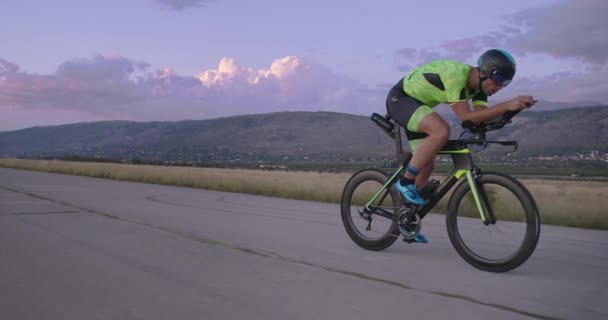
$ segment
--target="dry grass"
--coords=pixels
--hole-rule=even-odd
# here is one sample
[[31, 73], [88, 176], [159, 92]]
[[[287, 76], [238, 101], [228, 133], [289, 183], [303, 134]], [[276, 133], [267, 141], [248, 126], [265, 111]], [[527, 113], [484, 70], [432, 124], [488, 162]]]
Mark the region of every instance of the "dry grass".
[[524, 180], [523, 182], [535, 198], [540, 210], [542, 223], [549, 224], [599, 229], [608, 229], [608, 182], [572, 181], [534, 180]]
[[172, 185], [196, 188], [281, 197], [295, 199], [312, 200], [326, 202], [338, 202], [340, 193], [349, 176], [344, 174], [335, 174], [279, 171], [266, 171], [188, 167], [178, 167], [122, 164], [75, 162], [56, 160], [42, 160], [0, 159], [0, 167], [5, 167], [95, 177], [158, 184]]
[[[351, 174], [273, 171], [180, 167], [74, 162], [51, 160], [0, 159], [0, 167], [6, 167], [69, 174], [148, 183], [171, 185], [278, 197], [336, 203], [340, 201], [341, 191]], [[600, 229], [608, 229], [608, 183], [604, 182], [538, 180], [522, 180], [535, 198], [539, 207], [543, 224], [548, 224]], [[447, 195], [435, 208], [440, 212], [445, 211]]]

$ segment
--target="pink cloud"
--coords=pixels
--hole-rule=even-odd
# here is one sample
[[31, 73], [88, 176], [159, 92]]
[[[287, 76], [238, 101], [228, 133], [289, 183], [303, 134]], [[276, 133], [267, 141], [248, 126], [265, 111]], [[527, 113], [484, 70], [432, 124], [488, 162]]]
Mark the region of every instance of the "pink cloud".
[[[152, 70], [149, 64], [117, 55], [107, 56], [97, 54], [90, 58], [74, 59], [61, 64], [54, 74], [41, 75], [18, 72], [18, 67], [13, 64], [0, 70], [5, 70], [0, 81], [0, 112], [40, 114], [39, 120], [41, 124], [48, 122], [46, 115], [55, 111], [59, 114], [71, 114], [66, 119], [73, 119], [81, 114], [83, 122], [93, 119], [119, 119], [144, 121], [161, 120], [204, 119], [248, 113], [258, 113], [293, 110], [315, 111], [319, 110], [364, 113], [383, 107], [384, 96], [369, 93], [357, 82], [335, 73], [323, 66], [296, 56], [286, 56], [271, 62], [268, 68], [257, 69], [239, 65], [235, 59], [226, 56], [219, 61], [217, 67], [200, 72], [195, 76], [183, 76], [175, 74], [170, 68]], [[3, 125], [0, 119], [0, 131]]]

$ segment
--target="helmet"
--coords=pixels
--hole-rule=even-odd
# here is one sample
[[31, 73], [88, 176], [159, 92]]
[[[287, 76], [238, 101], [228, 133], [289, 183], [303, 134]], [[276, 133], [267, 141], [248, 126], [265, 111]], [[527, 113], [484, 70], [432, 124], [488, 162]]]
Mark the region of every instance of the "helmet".
[[479, 58], [477, 63], [480, 71], [483, 72], [486, 78], [490, 78], [499, 85], [504, 87], [504, 86], [508, 85], [515, 75], [516, 65], [512, 56], [506, 51], [499, 49], [492, 49], [483, 53]]

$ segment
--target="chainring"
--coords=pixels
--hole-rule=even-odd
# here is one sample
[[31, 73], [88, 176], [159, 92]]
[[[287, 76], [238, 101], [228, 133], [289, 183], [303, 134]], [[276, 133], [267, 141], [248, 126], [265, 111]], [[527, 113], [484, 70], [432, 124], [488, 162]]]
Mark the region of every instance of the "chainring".
[[403, 206], [399, 211], [399, 226], [400, 232], [406, 241], [413, 241], [419, 233], [421, 229], [421, 220], [418, 214], [413, 215], [413, 221], [408, 221], [407, 217], [411, 210], [411, 208]]

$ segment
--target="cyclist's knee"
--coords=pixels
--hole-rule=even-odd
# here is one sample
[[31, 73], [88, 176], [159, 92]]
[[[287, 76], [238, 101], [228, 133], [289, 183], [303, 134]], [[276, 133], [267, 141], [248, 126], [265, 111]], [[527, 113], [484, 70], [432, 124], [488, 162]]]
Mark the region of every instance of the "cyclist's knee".
[[440, 126], [437, 132], [437, 135], [440, 140], [444, 143], [448, 141], [450, 134], [450, 128], [448, 124], [443, 119], [444, 124]]
[[450, 135], [450, 129], [449, 125], [442, 117], [435, 113], [433, 113], [425, 117], [420, 123], [418, 129], [423, 132], [427, 134], [435, 139], [442, 141], [447, 141]]
[[450, 134], [450, 128], [447, 122], [442, 118], [438, 117], [439, 118], [431, 127], [428, 133], [431, 136], [435, 137], [435, 139], [436, 139], [446, 143], [449, 138]]

